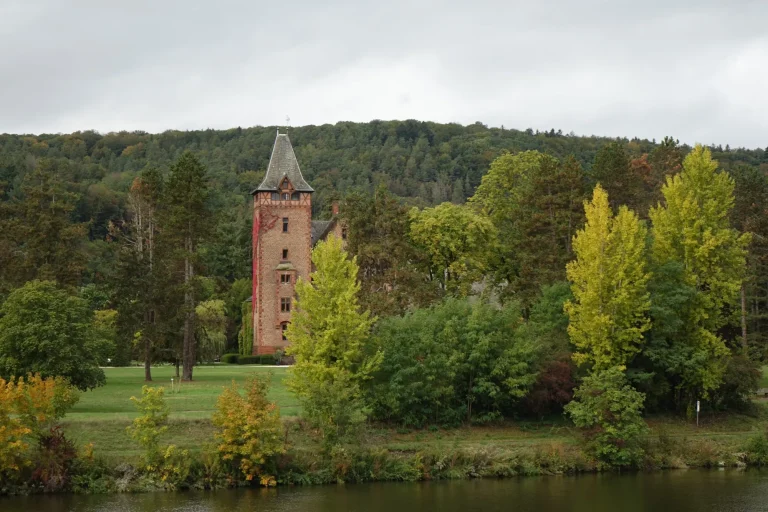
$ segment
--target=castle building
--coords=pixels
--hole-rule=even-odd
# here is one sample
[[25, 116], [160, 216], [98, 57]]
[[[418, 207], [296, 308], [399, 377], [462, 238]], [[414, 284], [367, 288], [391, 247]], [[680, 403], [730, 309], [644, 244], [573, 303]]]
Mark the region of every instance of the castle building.
[[298, 278], [308, 279], [312, 270], [311, 249], [315, 243], [333, 233], [342, 238], [346, 238], [337, 220], [338, 206], [334, 203], [332, 219], [327, 221], [312, 221], [312, 195], [314, 190], [304, 179], [288, 135], [278, 131], [265, 177], [262, 182], [252, 193], [254, 199], [252, 243], [253, 265], [252, 273], [253, 355], [271, 354], [286, 347], [288, 343], [284, 334], [295, 308], [295, 285]]

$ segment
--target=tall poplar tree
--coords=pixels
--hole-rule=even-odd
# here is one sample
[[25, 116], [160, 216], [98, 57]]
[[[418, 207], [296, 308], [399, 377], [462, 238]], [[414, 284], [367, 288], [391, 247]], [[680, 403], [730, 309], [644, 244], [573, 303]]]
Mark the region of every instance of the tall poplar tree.
[[360, 286], [357, 280], [358, 267], [354, 258], [349, 259], [342, 247], [342, 241], [331, 235], [327, 240], [319, 242], [312, 251], [312, 261], [316, 269], [311, 275], [309, 280], [299, 279], [296, 285], [298, 304], [285, 335], [291, 344], [287, 354], [295, 356], [295, 364], [291, 370], [288, 385], [297, 395], [302, 403], [305, 415], [321, 428], [328, 441], [334, 441], [365, 419], [366, 412], [362, 399], [361, 384], [369, 378], [380, 362], [380, 354], [366, 355], [364, 348], [375, 318], [359, 307], [357, 296]]
[[599, 184], [594, 190], [592, 202], [585, 202], [586, 226], [575, 235], [573, 243], [576, 259], [567, 265], [567, 272], [574, 298], [564, 306], [570, 320], [567, 332], [577, 350], [573, 357], [577, 363], [590, 365], [595, 372], [626, 365], [641, 349], [644, 339], [643, 333], [649, 329], [648, 309], [650, 305], [647, 287], [649, 276], [646, 266], [646, 243], [647, 229], [632, 211], [622, 205], [614, 218], [610, 207], [607, 193]]
[[195, 306], [194, 279], [198, 262], [198, 246], [207, 233], [208, 223], [210, 213], [208, 205], [208, 187], [205, 169], [199, 160], [190, 152], [186, 152], [172, 165], [167, 182], [165, 196], [166, 216], [165, 236], [170, 240], [176, 242], [176, 256], [183, 267], [184, 321], [182, 353], [182, 380], [192, 380], [193, 369], [196, 359], [195, 332]]
[[[662, 190], [664, 203], [650, 211], [653, 228], [652, 256], [655, 267], [677, 267], [680, 286], [688, 289], [683, 302], [675, 308], [679, 317], [673, 329], [659, 318], [659, 329], [654, 329], [653, 344], [648, 354], [670, 377], [679, 376], [678, 389], [689, 393], [688, 399], [693, 400], [693, 394], [700, 393], [705, 397], [720, 385], [730, 351], [719, 330], [729, 322], [727, 308], [734, 307], [745, 275], [747, 249], [750, 239], [749, 234], [740, 234], [730, 226], [730, 213], [734, 205], [734, 182], [727, 173], [717, 171], [717, 162], [713, 160], [708, 149], [699, 145], [684, 159], [682, 172], [668, 179]], [[670, 295], [682, 296], [672, 289], [658, 297], [658, 301], [668, 301]]]

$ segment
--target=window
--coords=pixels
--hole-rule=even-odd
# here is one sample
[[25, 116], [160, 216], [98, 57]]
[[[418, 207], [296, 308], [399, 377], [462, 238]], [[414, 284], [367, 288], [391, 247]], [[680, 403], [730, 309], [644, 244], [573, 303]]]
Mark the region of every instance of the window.
[[288, 327], [288, 322], [284, 322], [281, 324], [282, 338], [285, 342], [287, 340], [286, 336], [286, 332]]
[[291, 282], [291, 275], [289, 274], [281, 274], [281, 284], [290, 284]]
[[271, 199], [275, 201], [279, 200], [279, 193], [277, 192], [272, 192], [271, 197]]
[[284, 232], [288, 232], [288, 223], [289, 219], [286, 217], [285, 216], [282, 220], [282, 231]]
[[281, 298], [281, 312], [286, 313], [291, 311], [291, 298], [287, 298], [283, 297], [285, 298]]
[[341, 234], [343, 240], [346, 240], [347, 238], [347, 229], [346, 227], [342, 227]]
[[282, 200], [289, 200], [290, 194], [286, 192], [282, 193]]
[[282, 258], [283, 260], [287, 260], [288, 258], [288, 249], [283, 249], [282, 252]]
[[300, 199], [300, 195], [299, 192], [293, 192], [291, 196], [291, 200], [298, 200]]

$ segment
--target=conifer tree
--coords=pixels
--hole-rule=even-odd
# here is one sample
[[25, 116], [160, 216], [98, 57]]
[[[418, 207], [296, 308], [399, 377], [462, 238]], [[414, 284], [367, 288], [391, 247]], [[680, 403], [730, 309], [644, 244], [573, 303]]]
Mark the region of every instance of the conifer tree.
[[194, 279], [198, 262], [198, 246], [206, 234], [210, 214], [208, 204], [208, 188], [205, 169], [198, 159], [190, 152], [186, 152], [172, 165], [166, 188], [165, 201], [167, 212], [165, 231], [168, 238], [176, 241], [176, 256], [183, 267], [184, 320], [182, 354], [182, 380], [192, 380], [193, 367], [196, 360], [195, 333], [195, 308]]
[[570, 319], [568, 333], [577, 350], [573, 357], [578, 364], [589, 364], [594, 372], [617, 366], [624, 366], [640, 351], [643, 341], [643, 334], [651, 326], [648, 317], [649, 295], [646, 287], [649, 277], [646, 267], [646, 229], [634, 213], [625, 207], [620, 208], [615, 218], [609, 206], [607, 194], [599, 184], [594, 190], [592, 202], [585, 203], [586, 226], [575, 235], [573, 243], [576, 259], [567, 265], [567, 274], [575, 299], [566, 303], [565, 309]]

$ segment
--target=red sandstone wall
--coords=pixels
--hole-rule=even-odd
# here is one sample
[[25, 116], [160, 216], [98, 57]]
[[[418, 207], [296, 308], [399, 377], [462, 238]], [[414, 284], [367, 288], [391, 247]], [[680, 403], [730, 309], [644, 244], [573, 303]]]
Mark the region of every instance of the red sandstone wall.
[[[281, 322], [290, 321], [290, 313], [281, 313], [280, 308], [280, 297], [293, 297], [292, 312], [295, 308], [294, 288], [297, 277], [308, 279], [310, 271], [311, 219], [311, 194], [302, 193], [299, 201], [273, 201], [269, 192], [259, 192], [254, 197], [253, 250], [253, 295], [254, 333], [253, 354], [274, 353], [275, 350], [284, 348], [287, 343], [282, 340]], [[280, 273], [275, 268], [283, 262], [282, 249], [288, 249], [288, 257], [285, 261], [291, 263], [294, 268], [291, 285], [280, 283]], [[282, 217], [289, 218], [289, 229], [287, 233], [282, 232]]]

